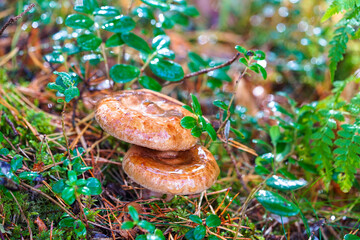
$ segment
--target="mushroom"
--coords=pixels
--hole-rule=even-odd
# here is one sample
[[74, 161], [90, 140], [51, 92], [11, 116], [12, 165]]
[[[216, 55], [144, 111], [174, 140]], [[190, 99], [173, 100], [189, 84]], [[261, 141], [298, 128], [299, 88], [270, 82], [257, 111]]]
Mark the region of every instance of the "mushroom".
[[195, 117], [192, 113], [182, 107], [183, 103], [166, 95], [148, 90], [126, 90], [115, 93], [99, 101], [96, 106], [95, 117], [102, 128], [111, 135], [121, 140], [134, 144], [128, 151], [124, 157], [122, 166], [125, 172], [133, 181], [154, 192], [175, 195], [183, 195], [199, 193], [210, 187], [215, 181], [219, 173], [219, 168], [212, 154], [204, 147], [196, 144], [197, 140], [188, 129], [184, 129], [180, 124], [181, 119], [186, 116]]
[[124, 157], [123, 162], [123, 168], [126, 174], [135, 182], [153, 191], [165, 194], [184, 195], [193, 194], [201, 192], [213, 185], [219, 174], [219, 168], [214, 157], [208, 149], [200, 145], [197, 145], [186, 151], [179, 152], [175, 158], [172, 154], [168, 157], [164, 154], [158, 151], [134, 145], [128, 150], [128, 151]]
[[180, 122], [183, 116], [192, 116], [194, 115], [182, 107], [182, 103], [172, 98], [165, 95], [148, 90], [125, 90], [105, 98], [99, 101], [96, 107], [95, 118], [100, 125], [106, 132], [115, 137], [126, 142], [161, 151], [179, 151], [188, 150], [196, 144], [197, 138], [191, 135], [190, 131], [181, 127]]

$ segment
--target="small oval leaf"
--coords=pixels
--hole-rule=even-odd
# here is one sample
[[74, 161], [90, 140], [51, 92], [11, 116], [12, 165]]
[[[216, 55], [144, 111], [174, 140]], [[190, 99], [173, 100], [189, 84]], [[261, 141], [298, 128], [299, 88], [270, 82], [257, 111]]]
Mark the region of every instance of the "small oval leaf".
[[139, 78], [139, 82], [144, 88], [159, 92], [162, 90], [162, 86], [154, 79], [150, 77], [147, 76], [143, 76]]
[[177, 63], [170, 61], [158, 58], [154, 58], [150, 63], [150, 68], [155, 75], [165, 80], [170, 81], [177, 81], [181, 80], [184, 76], [184, 72], [181, 66]]
[[88, 17], [84, 15], [80, 14], [71, 14], [66, 18], [65, 23], [66, 26], [76, 29], [82, 29], [91, 27], [94, 23], [94, 21]]
[[78, 46], [82, 48], [81, 49], [86, 51], [95, 50], [99, 47], [102, 41], [101, 39], [93, 34], [82, 34], [84, 35], [80, 35], [77, 39]]
[[134, 66], [130, 65], [120, 64], [115, 64], [110, 70], [110, 76], [115, 82], [120, 83], [125, 83], [130, 81], [139, 76], [140, 72], [140, 70]]
[[102, 29], [109, 31], [109, 32], [120, 33], [128, 32], [135, 28], [136, 23], [135, 23], [131, 17], [121, 15], [123, 16], [118, 16], [106, 22], [102, 25]]
[[307, 181], [306, 181], [302, 179], [298, 180], [290, 180], [282, 178], [278, 176], [275, 175], [268, 179], [267, 178], [266, 184], [271, 187], [279, 190], [286, 191], [296, 190], [301, 188], [307, 185]]
[[270, 212], [280, 216], [294, 216], [298, 214], [299, 212], [299, 208], [294, 204], [278, 194], [270, 191], [265, 190], [261, 190], [256, 193], [255, 197], [266, 210], [270, 211]]

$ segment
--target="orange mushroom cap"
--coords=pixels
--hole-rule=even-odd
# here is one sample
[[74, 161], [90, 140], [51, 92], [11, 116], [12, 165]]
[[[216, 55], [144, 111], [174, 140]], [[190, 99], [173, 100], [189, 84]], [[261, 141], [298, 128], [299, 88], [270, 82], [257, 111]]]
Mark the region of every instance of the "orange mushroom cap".
[[153, 191], [166, 194], [183, 195], [193, 194], [201, 192], [209, 188], [216, 180], [220, 171], [215, 159], [208, 149], [200, 145], [197, 145], [186, 151], [182, 151], [177, 153], [171, 152], [167, 158], [166, 153], [134, 145], [128, 150], [124, 157], [123, 162], [123, 168], [127, 175], [135, 182], [144, 187]]
[[191, 131], [183, 128], [180, 124], [181, 119], [185, 116], [195, 116], [181, 106], [184, 104], [171, 97], [149, 90], [141, 89], [143, 90], [127, 90], [116, 93], [99, 101], [96, 106], [95, 117], [100, 126], [109, 134], [121, 140], [145, 147], [162, 151], [179, 151], [188, 150], [196, 144], [197, 138], [191, 135]]

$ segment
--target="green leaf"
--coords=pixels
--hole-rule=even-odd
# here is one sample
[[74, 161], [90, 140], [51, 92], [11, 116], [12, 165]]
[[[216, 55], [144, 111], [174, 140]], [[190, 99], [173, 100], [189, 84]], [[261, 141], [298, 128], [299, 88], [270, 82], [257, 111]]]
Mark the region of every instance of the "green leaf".
[[239, 59], [239, 62], [242, 63], [247, 67], [248, 67], [248, 61], [243, 57]]
[[61, 196], [65, 202], [66, 203], [70, 205], [73, 204], [76, 198], [75, 195], [75, 191], [74, 187], [64, 187], [66, 188], [62, 191]]
[[1, 149], [0, 150], [0, 155], [7, 156], [9, 154], [9, 150], [7, 148], [3, 148]]
[[255, 197], [264, 208], [269, 211], [277, 215], [282, 216], [294, 216], [298, 214], [299, 212], [299, 208], [294, 204], [287, 200], [283, 197], [276, 193], [269, 191], [265, 190], [261, 190], [256, 193]]
[[59, 223], [59, 227], [61, 228], [68, 227], [72, 228], [75, 220], [74, 219], [70, 217], [65, 217], [67, 218], [63, 218]]
[[121, 229], [125, 230], [129, 230], [133, 228], [135, 225], [134, 223], [130, 221], [125, 221], [127, 222], [123, 222], [121, 226]]
[[356, 235], [351, 234], [347, 234], [344, 236], [344, 240], [360, 240], [360, 237]]
[[74, 228], [73, 226], [74, 231], [78, 237], [82, 237], [80, 238], [86, 237], [86, 228], [84, 224], [83, 224], [81, 220], [75, 220], [73, 224]]
[[161, 0], [140, 0], [144, 3], [152, 7], [158, 8], [163, 11], [167, 11], [170, 10], [170, 5], [165, 2]]
[[207, 123], [206, 126], [205, 131], [206, 129], [206, 131], [209, 135], [214, 142], [217, 138], [217, 136], [216, 132], [213, 127], [210, 123]]
[[81, 49], [86, 51], [95, 50], [99, 47], [102, 41], [101, 39], [93, 34], [82, 34], [84, 35], [80, 35], [77, 39], [78, 46], [82, 48]]
[[136, 67], [131, 65], [119, 64], [115, 64], [110, 70], [110, 76], [115, 82], [120, 83], [124, 83], [129, 82], [139, 76], [140, 72], [140, 70]]
[[116, 33], [113, 35], [108, 39], [107, 40], [105, 44], [106, 47], [113, 47], [120, 46], [125, 43], [124, 42], [121, 36], [121, 34], [117, 33]]
[[230, 131], [232, 131], [238, 138], [245, 139], [245, 135], [240, 131], [231, 127], [230, 126]]
[[162, 86], [154, 79], [150, 77], [146, 76], [142, 76], [139, 78], [139, 82], [144, 88], [159, 92], [162, 90]]
[[268, 179], [267, 178], [266, 184], [272, 188], [284, 191], [290, 191], [299, 189], [307, 185], [307, 181], [303, 180], [304, 179], [298, 180], [290, 180], [282, 178], [278, 176], [275, 175]]
[[213, 214], [209, 215], [206, 219], [206, 225], [209, 227], [217, 227], [221, 225], [221, 221], [219, 217], [216, 215]]
[[202, 224], [202, 220], [199, 216], [195, 215], [190, 215], [189, 218], [190, 220], [198, 224]]
[[124, 42], [129, 46], [143, 53], [147, 54], [151, 53], [151, 50], [146, 41], [132, 32], [127, 32], [129, 33], [123, 33], [121, 36]]
[[82, 0], [80, 1], [75, 1], [75, 3], [74, 10], [80, 12], [90, 14], [92, 14], [95, 9], [99, 7], [98, 6], [97, 0]]
[[206, 227], [202, 225], [197, 226], [194, 230], [194, 234], [193, 232], [195, 240], [201, 240], [205, 237], [206, 233]]
[[140, 227], [146, 230], [150, 233], [153, 233], [155, 229], [155, 226], [147, 221], [143, 220], [141, 220], [138, 224]]
[[177, 63], [170, 61], [158, 58], [154, 58], [150, 63], [150, 68], [153, 73], [157, 76], [165, 80], [170, 81], [177, 81], [181, 80], [184, 76], [184, 72], [181, 66]]
[[121, 15], [123, 16], [118, 16], [106, 22], [102, 25], [102, 29], [106, 30], [110, 32], [119, 33], [123, 33], [128, 32], [135, 28], [136, 23], [135, 23], [131, 17]]
[[35, 178], [39, 176], [40, 176], [40, 174], [36, 172], [23, 171], [25, 172], [21, 172], [19, 175], [19, 178], [31, 181]]
[[214, 105], [226, 111], [228, 110], [228, 105], [221, 100], [215, 100], [213, 103]]
[[266, 168], [260, 165], [256, 165], [254, 171], [255, 169], [255, 172], [259, 175], [266, 175], [270, 174], [270, 171]]
[[65, 62], [65, 59], [61, 52], [55, 51], [54, 52], [47, 54], [44, 56], [44, 60], [47, 62], [57, 64], [61, 64]]
[[97, 16], [110, 17], [114, 17], [120, 15], [120, 11], [114, 7], [112, 6], [102, 6], [99, 8], [95, 9], [95, 12], [94, 10], [93, 15]]
[[11, 169], [15, 172], [19, 169], [23, 167], [23, 158], [22, 156], [17, 154], [17, 155], [14, 156], [11, 161], [10, 166], [11, 164]]
[[87, 179], [86, 187], [88, 187], [90, 189], [91, 193], [91, 195], [97, 195], [101, 194], [102, 190], [101, 184], [99, 180], [95, 178], [92, 177]]
[[197, 120], [194, 118], [190, 116], [186, 116], [182, 118], [180, 122], [181, 126], [186, 129], [191, 129], [195, 127], [197, 123]]
[[192, 106], [194, 110], [197, 115], [202, 115], [201, 106], [196, 96], [192, 94], [191, 93], [192, 102]]
[[235, 49], [240, 53], [244, 54], [244, 56], [247, 52], [247, 50], [243, 47], [239, 45], [235, 46]]
[[175, 54], [172, 50], [165, 48], [163, 48], [157, 51], [157, 56], [164, 57], [164, 58], [173, 59], [171, 60], [175, 59]]
[[71, 170], [69, 171], [68, 172], [68, 177], [69, 181], [71, 184], [76, 182], [77, 179], [77, 175], [75, 171]]
[[135, 240], [147, 240], [147, 236], [144, 234], [140, 234], [142, 235], [138, 235]]
[[267, 78], [267, 73], [264, 67], [259, 64], [257, 64], [261, 74], [264, 80]]
[[76, 29], [86, 29], [91, 27], [94, 23], [94, 21], [88, 17], [84, 15], [78, 14], [71, 14], [66, 18], [65, 23], [66, 26]]
[[219, 240], [219, 238], [213, 235], [210, 235], [208, 239], [209, 240]]
[[264, 52], [260, 50], [256, 50], [255, 53], [254, 60], [264, 60], [266, 56]]
[[91, 195], [91, 191], [88, 187], [84, 186], [83, 187], [79, 187], [77, 191], [79, 194], [83, 194], [84, 195], [89, 196]]
[[133, 221], [137, 223], [138, 221], [139, 223], [139, 217], [138, 213], [134, 207], [130, 205], [128, 207], [129, 213], [133, 220]]
[[182, 107], [192, 113], [194, 113], [193, 109], [189, 106], [187, 105], [183, 105]]
[[0, 132], [0, 144], [4, 139], [3, 134], [4, 133]]
[[73, 98], [78, 97], [80, 94], [79, 89], [76, 87], [74, 86], [69, 88], [64, 91], [65, 99], [66, 102], [70, 102]]
[[280, 134], [280, 130], [279, 126], [275, 125], [273, 126], [271, 126], [270, 131], [269, 130], [271, 140], [273, 145], [276, 146], [277, 143], [281, 135]]
[[163, 48], [168, 48], [170, 45], [170, 38], [166, 35], [159, 35], [155, 37], [152, 41], [152, 48], [157, 49], [155, 50], [159, 50]]

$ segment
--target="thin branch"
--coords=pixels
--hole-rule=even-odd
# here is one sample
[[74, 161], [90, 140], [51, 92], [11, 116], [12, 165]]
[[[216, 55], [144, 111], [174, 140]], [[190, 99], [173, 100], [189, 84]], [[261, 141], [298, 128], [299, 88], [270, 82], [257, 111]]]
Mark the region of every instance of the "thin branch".
[[5, 119], [5, 120], [11, 128], [13, 132], [14, 135], [16, 136], [20, 135], [19, 134], [15, 127], [13, 122], [8, 118], [6, 114], [3, 114]]
[[11, 17], [7, 22], [1, 29], [0, 32], [0, 36], [1, 36], [7, 27], [16, 22], [21, 18], [28, 12], [33, 8], [35, 7], [35, 4], [33, 3], [31, 4], [30, 4], [26, 10], [19, 15], [14, 17]]
[[189, 78], [204, 74], [221, 68], [225, 67], [230, 65], [237, 60], [240, 55], [240, 53], [237, 53], [233, 58], [222, 64], [215, 66], [211, 68], [203, 69], [199, 71], [191, 73], [188, 74], [184, 76], [181, 80], [174, 82], [169, 82], [164, 84], [163, 86], [165, 86], [176, 83], [179, 83]]

